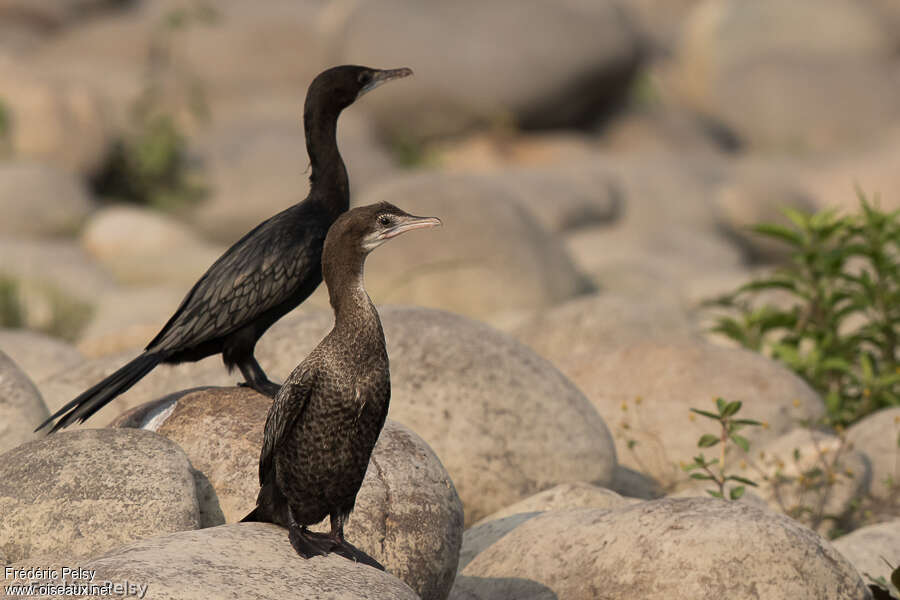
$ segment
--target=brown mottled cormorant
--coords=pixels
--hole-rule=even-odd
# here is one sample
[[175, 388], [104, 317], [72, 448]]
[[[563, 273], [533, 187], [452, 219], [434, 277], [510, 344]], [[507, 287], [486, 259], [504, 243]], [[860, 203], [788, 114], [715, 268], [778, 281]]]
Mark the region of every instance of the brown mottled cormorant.
[[117, 396], [131, 387], [160, 363], [178, 363], [198, 360], [220, 352], [229, 372], [237, 365], [249, 387], [273, 398], [280, 387], [268, 379], [253, 355], [256, 342], [272, 324], [307, 298], [322, 281], [321, 265], [322, 247], [329, 227], [349, 206], [349, 186], [347, 173], [336, 143], [336, 125], [339, 113], [366, 92], [385, 82], [413, 74], [408, 68], [385, 70], [346, 65], [329, 69], [317, 75], [308, 89], [304, 110], [306, 143], [311, 166], [311, 189], [306, 199], [261, 223], [228, 249], [195, 284], [169, 321], [139, 356], [68, 403], [46, 420], [38, 430], [57, 420], [50, 433], [77, 421], [83, 422]]
[[[363, 267], [367, 254], [385, 241], [410, 230], [440, 225], [439, 219], [412, 216], [390, 204], [382, 203], [354, 209], [338, 218], [328, 233], [324, 248], [323, 271], [335, 317], [334, 328], [290, 375], [278, 394], [267, 416], [259, 469], [260, 488], [256, 509], [242, 520], [271, 522], [288, 528], [291, 544], [303, 558], [331, 552], [378, 567], [378, 563], [343, 540], [343, 524], [354, 506], [372, 452], [387, 415], [390, 395], [390, 378], [384, 336], [379, 316], [364, 288]], [[330, 515], [331, 535], [309, 532], [306, 527], [320, 521]]]

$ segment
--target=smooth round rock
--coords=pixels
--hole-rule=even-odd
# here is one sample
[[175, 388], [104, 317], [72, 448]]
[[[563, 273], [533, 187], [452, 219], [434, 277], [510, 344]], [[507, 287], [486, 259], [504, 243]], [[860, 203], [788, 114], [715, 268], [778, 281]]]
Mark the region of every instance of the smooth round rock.
[[40, 394], [30, 379], [4, 351], [0, 349], [0, 454], [40, 436], [33, 431], [49, 414]]
[[672, 338], [629, 343], [610, 351], [584, 355], [561, 367], [585, 393], [613, 430], [620, 463], [652, 476], [666, 486], [686, 476], [677, 464], [688, 462], [698, 453], [697, 442], [702, 434], [718, 432], [717, 423], [690, 412], [690, 408], [715, 410], [714, 398], [744, 403], [739, 416], [766, 422], [768, 427], [753, 427], [742, 430], [755, 452], [764, 443], [792, 429], [798, 419], [818, 419], [824, 412], [823, 403], [816, 393], [800, 378], [776, 362], [749, 350], [721, 348], [694, 339]]
[[0, 226], [0, 232], [6, 234], [40, 236], [72, 235], [93, 209], [93, 203], [83, 183], [72, 174], [47, 164], [28, 161], [2, 161], [0, 165], [0, 210], [4, 217]]
[[381, 128], [399, 139], [419, 139], [458, 133], [477, 125], [512, 119], [528, 128], [559, 128], [583, 123], [620, 95], [639, 59], [639, 41], [620, 3], [609, 0], [568, 0], [546, 4], [499, 0], [488, 4], [467, 0], [450, 3], [401, 0], [356, 1], [346, 9], [343, 25], [335, 28], [335, 63], [410, 66], [417, 74], [406, 87], [393, 86], [370, 100], [371, 109]]
[[199, 510], [192, 468], [187, 456], [176, 444], [154, 433], [145, 431], [101, 429], [59, 433], [21, 445], [0, 457], [0, 511], [4, 516], [0, 528], [0, 562], [9, 563], [33, 557], [78, 558], [97, 555], [135, 540], [200, 527]]
[[[892, 570], [885, 560], [896, 568], [897, 564], [897, 557], [900, 552], [900, 518], [890, 521], [867, 526], [833, 540], [834, 547], [865, 577], [877, 578], [882, 577], [890, 583]], [[891, 592], [896, 596], [900, 591], [895, 586]]]
[[759, 0], [749, 3], [738, 0], [711, 0], [699, 3], [688, 19], [677, 54], [677, 89], [690, 105], [735, 134], [740, 143], [753, 149], [795, 154], [823, 152], [868, 146], [883, 133], [885, 124], [893, 122], [900, 113], [900, 75], [896, 67], [896, 37], [883, 27], [878, 15], [863, 3], [850, 0], [798, 0], [787, 4], [777, 0]]
[[664, 337], [680, 336], [689, 337], [695, 333], [687, 312], [679, 306], [677, 298], [665, 302], [657, 298], [604, 292], [576, 298], [537, 313], [515, 327], [511, 332], [515, 337], [555, 364], [558, 368], [565, 369], [578, 355], [596, 352], [601, 349], [612, 349], [628, 342]]
[[[424, 599], [444, 599], [449, 591], [455, 573], [462, 536], [463, 508], [453, 484], [439, 460], [423, 440], [404, 426], [389, 420], [382, 431], [371, 458], [367, 472], [345, 531], [348, 540], [378, 561], [413, 588]], [[148, 428], [178, 443], [188, 455], [193, 466], [204, 475], [214, 490], [214, 495], [204, 510], [210, 525], [239, 521], [255, 507], [259, 488], [258, 469], [264, 426], [272, 400], [247, 388], [211, 388], [191, 393], [179, 393], [142, 406], [118, 418], [115, 425]], [[329, 531], [327, 520], [314, 529]]]
[[500, 311], [539, 308], [555, 304], [589, 289], [590, 285], [578, 272], [559, 240], [541, 228], [517, 199], [517, 194], [488, 178], [455, 174], [425, 173], [392, 178], [370, 188], [356, 200], [360, 205], [389, 200], [413, 214], [439, 217], [444, 223], [440, 230], [404, 236], [381, 248], [368, 259], [366, 269], [367, 291], [377, 303], [406, 303], [442, 309], [477, 318], [485, 318]]
[[30, 378], [39, 385], [41, 381], [58, 372], [72, 368], [86, 359], [74, 346], [60, 339], [31, 330], [21, 329], [0, 329], [0, 349], [13, 359]]
[[871, 414], [848, 428], [846, 432], [846, 439], [851, 448], [863, 454], [871, 467], [871, 481], [868, 491], [873, 497], [884, 500], [895, 498], [900, 486], [900, 407], [889, 407]]
[[755, 479], [760, 486], [752, 490], [764, 499], [771, 509], [783, 512], [825, 535], [830, 533], [857, 509], [859, 500], [871, 485], [871, 466], [862, 454], [843, 443], [839, 437], [811, 429], [798, 427], [774, 440], [752, 449], [751, 460], [759, 466], [766, 479], [744, 472], [739, 474]]
[[[173, 218], [158, 212], [131, 206], [111, 206], [96, 213], [86, 225], [81, 237], [82, 244], [89, 254], [123, 283], [178, 283], [188, 286], [193, 285], [222, 253], [222, 249], [202, 240], [190, 229]], [[179, 260], [171, 260], [176, 255]]]
[[[305, 560], [298, 556], [291, 546], [285, 529], [272, 524], [244, 523], [176, 533], [138, 541], [96, 558], [76, 560], [78, 567], [95, 571], [95, 580], [127, 583], [144, 587], [147, 599], [182, 600], [189, 598], [267, 600], [273, 598], [316, 598], [324, 600], [416, 600], [420, 597], [392, 574], [333, 555]], [[40, 564], [44, 568], [72, 567], [72, 562], [59, 561], [58, 564]], [[26, 569], [35, 566], [27, 561], [13, 566]], [[98, 593], [81, 598], [106, 598], [110, 596]], [[131, 596], [138, 596], [141, 590], [135, 587]]]
[[577, 508], [594, 508], [613, 509], [633, 503], [638, 500], [626, 498], [611, 490], [583, 482], [572, 482], [558, 485], [540, 492], [495, 512], [479, 521], [476, 526], [495, 520], [504, 518], [515, 514]]
[[459, 574], [450, 599], [550, 599], [641, 598], [649, 600], [716, 600], [723, 598], [793, 598], [799, 600], [863, 600], [870, 597], [864, 583], [851, 564], [823, 538], [788, 518], [741, 503], [699, 498], [654, 500], [615, 510], [585, 509], [547, 512], [527, 520], [478, 554]]

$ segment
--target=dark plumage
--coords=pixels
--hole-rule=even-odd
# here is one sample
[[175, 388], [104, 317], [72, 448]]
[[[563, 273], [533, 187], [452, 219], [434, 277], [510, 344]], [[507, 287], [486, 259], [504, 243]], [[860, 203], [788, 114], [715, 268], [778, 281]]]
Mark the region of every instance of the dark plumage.
[[141, 355], [71, 401], [45, 421], [38, 430], [58, 419], [50, 433], [77, 421], [83, 422], [118, 395], [127, 390], [159, 364], [195, 361], [220, 352], [229, 371], [236, 367], [241, 371], [247, 386], [273, 397], [280, 387], [269, 380], [253, 355], [256, 342], [272, 324], [307, 298], [322, 281], [321, 265], [322, 247], [329, 227], [349, 206], [349, 186], [347, 173], [336, 143], [336, 126], [339, 113], [363, 94], [384, 82], [411, 75], [410, 69], [378, 70], [360, 66], [338, 66], [318, 74], [309, 87], [304, 109], [304, 122], [307, 148], [311, 165], [311, 189], [306, 199], [261, 223], [226, 251], [195, 284], [174, 314]]
[[[387, 353], [380, 318], [363, 285], [363, 270], [366, 254], [385, 241], [411, 229], [441, 225], [438, 219], [411, 216], [393, 205], [382, 203], [352, 210], [338, 218], [325, 239], [323, 271], [335, 317], [334, 328], [290, 375], [269, 410], [260, 459], [259, 477], [261, 486], [255, 510], [242, 520], [272, 522], [288, 528], [290, 541], [297, 552], [307, 558], [332, 551], [353, 559], [380, 566], [343, 539], [343, 523], [353, 508], [373, 449], [388, 412], [390, 382]], [[328, 514], [331, 518], [331, 535], [310, 533], [305, 527], [321, 521]]]

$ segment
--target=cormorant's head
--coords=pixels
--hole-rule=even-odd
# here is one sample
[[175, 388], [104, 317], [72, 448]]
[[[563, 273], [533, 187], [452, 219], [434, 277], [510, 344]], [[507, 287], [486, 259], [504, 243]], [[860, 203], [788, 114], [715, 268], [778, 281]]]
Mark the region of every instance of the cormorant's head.
[[417, 229], [437, 227], [443, 223], [436, 217], [420, 217], [412, 215], [387, 202], [383, 202], [353, 209], [343, 214], [335, 221], [328, 233], [325, 244], [327, 254], [329, 246], [338, 244], [350, 246], [363, 254], [367, 254], [385, 242], [403, 233]]
[[362, 95], [386, 82], [412, 75], [412, 69], [406, 68], [388, 69], [384, 70], [354, 65], [342, 65], [325, 70], [316, 77], [311, 84], [308, 93], [308, 99], [315, 98], [317, 102], [332, 103], [339, 111], [347, 107]]

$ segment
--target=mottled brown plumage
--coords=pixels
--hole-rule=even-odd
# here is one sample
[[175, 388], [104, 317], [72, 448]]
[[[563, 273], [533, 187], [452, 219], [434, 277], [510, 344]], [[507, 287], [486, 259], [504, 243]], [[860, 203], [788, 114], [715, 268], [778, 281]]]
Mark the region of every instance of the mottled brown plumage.
[[263, 222], [238, 241], [219, 258], [192, 288], [174, 314], [142, 354], [68, 403], [44, 422], [38, 430], [58, 419], [51, 433], [76, 421], [82, 422], [133, 385], [160, 363], [178, 363], [198, 360], [220, 352], [229, 371], [238, 366], [248, 386], [270, 396], [277, 394], [279, 386], [269, 380], [253, 355], [256, 342], [271, 325], [307, 298], [322, 281], [321, 264], [322, 248], [329, 227], [349, 206], [349, 186], [347, 173], [336, 144], [336, 126], [339, 113], [363, 94], [384, 82], [412, 74], [409, 69], [382, 70], [346, 65], [329, 69], [318, 75], [309, 87], [304, 110], [304, 123], [311, 168], [311, 190], [306, 199]]
[[[438, 219], [415, 217], [385, 202], [352, 210], [339, 218], [330, 230], [324, 246], [323, 273], [336, 319], [333, 329], [285, 381], [268, 414], [259, 466], [260, 489], [256, 509], [243, 520], [272, 522], [289, 528], [291, 543], [301, 556], [308, 557], [333, 551], [353, 559], [378, 564], [343, 540], [343, 523], [352, 510], [373, 449], [388, 412], [390, 389], [388, 359], [380, 318], [363, 286], [363, 270], [366, 254], [385, 241], [411, 229], [440, 225]], [[330, 515], [332, 531], [330, 536], [308, 532], [305, 527], [320, 521]]]

